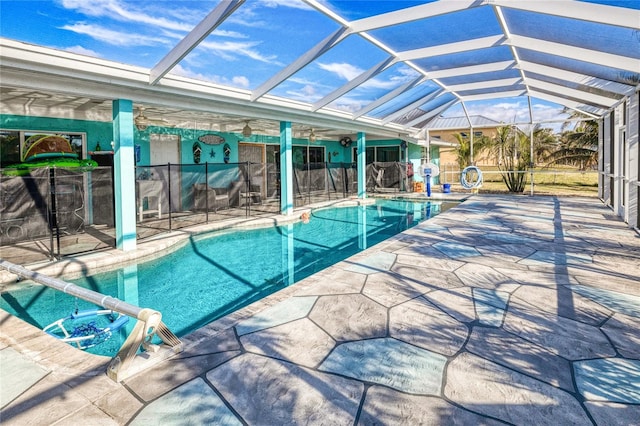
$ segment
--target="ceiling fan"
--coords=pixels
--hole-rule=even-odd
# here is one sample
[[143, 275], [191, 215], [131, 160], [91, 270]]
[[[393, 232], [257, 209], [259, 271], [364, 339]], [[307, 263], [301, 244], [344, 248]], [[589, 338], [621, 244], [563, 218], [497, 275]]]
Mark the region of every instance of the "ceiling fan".
[[[252, 128], [250, 124], [250, 120], [243, 120], [244, 126], [240, 128], [240, 123], [235, 124], [239, 127], [229, 129], [228, 127], [224, 126], [224, 130], [228, 131], [241, 133], [244, 139], [248, 139], [252, 136], [254, 131], [258, 129], [258, 132], [262, 133], [266, 132], [266, 129], [258, 128]], [[229, 123], [232, 125], [234, 124]]]
[[145, 107], [141, 106], [138, 109], [138, 115], [134, 119], [134, 123], [137, 129], [141, 131], [145, 130], [149, 125], [155, 125], [168, 127], [172, 127], [167, 120], [161, 119], [156, 119], [148, 118], [145, 114]]

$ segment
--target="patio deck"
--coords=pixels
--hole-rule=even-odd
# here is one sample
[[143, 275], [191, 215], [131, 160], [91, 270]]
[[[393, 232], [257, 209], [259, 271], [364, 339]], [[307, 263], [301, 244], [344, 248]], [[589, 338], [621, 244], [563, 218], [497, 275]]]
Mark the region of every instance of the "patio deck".
[[182, 338], [186, 351], [119, 384], [104, 375], [108, 360], [82, 353], [1, 311], [0, 323], [1, 421], [5, 425], [83, 423], [88, 424], [288, 424], [450, 424], [637, 425], [640, 414], [640, 235], [618, 220], [598, 199], [477, 195], [455, 208]]

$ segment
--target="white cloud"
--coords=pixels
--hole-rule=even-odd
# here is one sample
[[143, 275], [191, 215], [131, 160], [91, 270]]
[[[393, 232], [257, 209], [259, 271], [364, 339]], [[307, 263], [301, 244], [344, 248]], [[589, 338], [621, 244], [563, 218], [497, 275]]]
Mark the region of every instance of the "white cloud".
[[309, 103], [313, 103], [321, 98], [321, 95], [317, 93], [315, 87], [309, 84], [304, 86], [300, 89], [295, 91], [293, 90], [287, 90], [286, 93], [291, 99]]
[[310, 10], [314, 9], [312, 7], [300, 0], [263, 0], [259, 2], [262, 6], [270, 8], [283, 7], [297, 9]]
[[248, 88], [250, 83], [248, 78], [245, 76], [234, 76], [230, 78], [218, 75], [209, 75], [194, 71], [179, 64], [171, 70], [171, 73], [180, 76], [199, 80], [212, 82], [218, 84], [236, 87]]
[[245, 76], [236, 76], [232, 78], [232, 82], [234, 86], [239, 87], [248, 88], [250, 84], [249, 79]]
[[[193, 28], [193, 24], [190, 24], [183, 21], [171, 20], [159, 16], [167, 9], [167, 5], [175, 6], [175, 2], [170, 3], [166, 2], [144, 2], [124, 3], [118, 0], [62, 0], [61, 3], [63, 7], [91, 17], [107, 17], [111, 19], [123, 22], [129, 22], [142, 23], [162, 28], [187, 32]], [[156, 5], [162, 7], [153, 11], [148, 7]], [[146, 10], [139, 5], [147, 6]]]
[[101, 55], [94, 51], [90, 49], [87, 49], [79, 45], [68, 47], [62, 49], [70, 52], [88, 56], [95, 57], [101, 57]]
[[331, 63], [327, 64], [323, 63], [318, 63], [319, 67], [324, 70], [333, 73], [346, 80], [349, 81], [361, 74], [363, 70], [357, 67], [347, 63]]
[[168, 44], [168, 40], [162, 38], [132, 33], [128, 33], [117, 31], [94, 25], [79, 23], [71, 25], [66, 25], [60, 28], [74, 32], [78, 34], [83, 34], [112, 45], [123, 46], [154, 46], [160, 44]]
[[331, 103], [329, 106], [336, 109], [353, 113], [354, 112], [358, 111], [363, 108], [363, 104], [367, 104], [368, 102], [361, 99], [356, 99], [348, 97], [343, 97]]
[[256, 42], [220, 41], [207, 41], [202, 42], [199, 46], [227, 60], [233, 60], [238, 57], [245, 57], [262, 62], [269, 63], [275, 63], [277, 56], [273, 55], [265, 56], [253, 48], [260, 43]]

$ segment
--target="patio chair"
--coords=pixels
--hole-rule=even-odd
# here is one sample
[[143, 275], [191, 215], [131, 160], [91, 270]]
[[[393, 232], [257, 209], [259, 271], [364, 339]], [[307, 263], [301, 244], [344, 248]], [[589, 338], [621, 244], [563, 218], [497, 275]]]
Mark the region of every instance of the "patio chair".
[[213, 188], [204, 183], [193, 184], [194, 194], [194, 210], [206, 210], [207, 208], [216, 212], [220, 209], [229, 208], [229, 195], [226, 188]]
[[261, 187], [260, 185], [250, 184], [249, 187], [249, 192], [246, 192], [246, 187], [240, 191], [241, 205], [245, 205], [247, 204], [251, 205], [256, 204], [262, 204], [262, 198]]

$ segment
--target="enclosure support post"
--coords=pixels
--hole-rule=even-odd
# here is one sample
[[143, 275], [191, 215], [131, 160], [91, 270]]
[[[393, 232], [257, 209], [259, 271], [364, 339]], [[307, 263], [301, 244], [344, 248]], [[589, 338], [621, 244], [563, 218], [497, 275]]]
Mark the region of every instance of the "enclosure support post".
[[119, 250], [128, 251], [136, 249], [136, 215], [135, 188], [134, 148], [133, 125], [133, 104], [131, 100], [117, 99], [112, 102], [113, 117], [114, 159], [115, 218], [116, 246]]
[[366, 198], [366, 140], [364, 132], [358, 132], [357, 137], [357, 166], [358, 178], [357, 176], [358, 184], [358, 198], [362, 199]]
[[289, 215], [293, 213], [294, 202], [293, 201], [293, 173], [292, 150], [292, 131], [291, 122], [282, 121], [280, 124], [280, 138], [281, 142], [280, 147], [280, 156], [281, 174], [280, 178], [281, 192], [281, 213], [285, 215]]
[[530, 196], [534, 196], [534, 169], [535, 165], [534, 154], [534, 127], [532, 122], [530, 132]]

